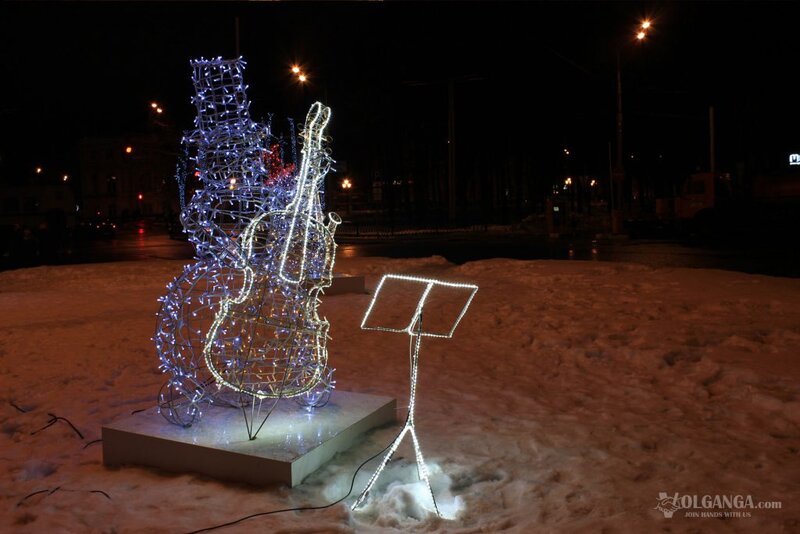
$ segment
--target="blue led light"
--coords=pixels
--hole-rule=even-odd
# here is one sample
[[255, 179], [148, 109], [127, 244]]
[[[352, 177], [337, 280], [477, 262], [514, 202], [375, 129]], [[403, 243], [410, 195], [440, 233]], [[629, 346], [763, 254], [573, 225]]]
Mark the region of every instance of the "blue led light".
[[[322, 131], [331, 111], [317, 103], [311, 109], [318, 116], [325, 115], [324, 125], [315, 129], [305, 124], [302, 165], [297, 165], [293, 122], [289, 141], [294, 160], [289, 165], [282, 162], [287, 142], [276, 139], [271, 133], [271, 120], [264, 126], [251, 120], [243, 76], [244, 60], [200, 59], [191, 62], [195, 94], [192, 100], [197, 110], [195, 130], [183, 136], [184, 147], [195, 154], [192, 158], [201, 186], [181, 210], [181, 223], [195, 249], [195, 261], [167, 286], [168, 293], [161, 297], [154, 340], [163, 371], [170, 376], [158, 396], [159, 411], [172, 423], [188, 427], [201, 417], [203, 404], [243, 407], [249, 436], [253, 438], [258, 431], [253, 424], [265, 398], [295, 397], [305, 407], [325, 404], [334, 382], [331, 369], [327, 367], [327, 323], [316, 311], [322, 289], [330, 284], [335, 253], [334, 232], [340, 220], [332, 213], [326, 223], [318, 190], [333, 161], [323, 145]], [[189, 164], [179, 162], [176, 178], [181, 190], [186, 186]]]

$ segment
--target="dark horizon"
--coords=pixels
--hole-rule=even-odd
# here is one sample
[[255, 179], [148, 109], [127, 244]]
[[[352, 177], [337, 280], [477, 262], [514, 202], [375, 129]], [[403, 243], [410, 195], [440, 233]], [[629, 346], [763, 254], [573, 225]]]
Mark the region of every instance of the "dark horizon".
[[[309, 103], [326, 95], [335, 115], [330, 128], [334, 157], [362, 174], [378, 169], [390, 175], [404, 147], [426, 146], [435, 158], [446, 158], [448, 77], [472, 77], [478, 80], [456, 85], [456, 128], [458, 173], [487, 172], [522, 153], [540, 181], [556, 180], [564, 173], [563, 147], [571, 149], [571, 173], [604, 176], [608, 173], [608, 143], [614, 139], [615, 49], [621, 45], [626, 159], [632, 152], [650, 173], [683, 174], [708, 167], [708, 107], [714, 105], [717, 119], [717, 168], [722, 172], [751, 174], [779, 169], [788, 153], [800, 151], [793, 65], [800, 49], [793, 36], [793, 19], [800, 11], [793, 3], [728, 3], [533, 3], [157, 4], [6, 4], [2, 7], [3, 121], [0, 170], [5, 180], [17, 180], [37, 165], [75, 173], [79, 138], [135, 135], [149, 129], [149, 101], [158, 100], [177, 132], [192, 128], [190, 58], [235, 55], [234, 19], [239, 16], [241, 54], [248, 63], [246, 74], [254, 119], [263, 120], [269, 113], [301, 119]], [[287, 68], [296, 61], [310, 72], [309, 88], [294, 86]], [[636, 43], [632, 34], [641, 18], [653, 19], [653, 32], [644, 43]]]

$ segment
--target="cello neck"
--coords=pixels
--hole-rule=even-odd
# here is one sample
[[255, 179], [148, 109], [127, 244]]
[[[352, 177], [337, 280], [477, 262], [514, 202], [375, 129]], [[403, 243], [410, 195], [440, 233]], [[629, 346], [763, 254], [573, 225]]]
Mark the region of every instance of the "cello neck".
[[[319, 201], [318, 196], [319, 182], [327, 171], [326, 167], [328, 163], [327, 156], [322, 146], [324, 130], [330, 118], [330, 108], [316, 101], [309, 111], [306, 119], [301, 163], [294, 195], [285, 212], [290, 217], [279, 270], [280, 277], [285, 281], [292, 283], [299, 283], [304, 279], [306, 267], [306, 258], [310, 227]], [[295, 273], [289, 273], [286, 264], [290, 250], [296, 250], [302, 244], [302, 257], [298, 268]]]

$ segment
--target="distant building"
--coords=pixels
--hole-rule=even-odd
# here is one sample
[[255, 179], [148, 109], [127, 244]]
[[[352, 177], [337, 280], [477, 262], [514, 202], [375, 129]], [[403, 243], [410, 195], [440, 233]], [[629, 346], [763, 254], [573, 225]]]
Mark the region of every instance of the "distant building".
[[178, 155], [171, 145], [166, 145], [156, 136], [105, 138], [84, 138], [79, 143], [80, 182], [79, 193], [80, 210], [84, 217], [108, 217], [114, 219], [124, 219], [142, 216], [164, 215], [175, 211], [177, 203], [176, 187], [173, 179]]
[[75, 197], [71, 181], [75, 178], [69, 177], [65, 181], [63, 177], [47, 176], [35, 176], [27, 182], [6, 182], [0, 193], [0, 225], [17, 225], [33, 228], [38, 228], [51, 221], [61, 221], [57, 224], [67, 223], [70, 227], [74, 223], [76, 207]]
[[69, 248], [71, 233], [76, 224], [76, 204], [74, 192], [75, 180], [71, 175], [58, 175], [38, 167], [31, 170], [31, 175], [21, 172], [6, 174], [2, 177], [0, 191], [0, 270], [7, 268], [39, 264], [43, 262], [58, 262]]

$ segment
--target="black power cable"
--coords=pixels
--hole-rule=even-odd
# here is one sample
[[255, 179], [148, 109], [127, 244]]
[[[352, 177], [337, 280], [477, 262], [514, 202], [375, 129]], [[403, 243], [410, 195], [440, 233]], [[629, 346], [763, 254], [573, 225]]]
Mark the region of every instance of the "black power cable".
[[85, 449], [92, 444], [102, 442], [102, 439], [96, 439], [89, 442], [84, 445], [83, 449]]
[[13, 401], [9, 401], [9, 404], [13, 407], [18, 411], [22, 413], [26, 413], [29, 411], [19, 406], [14, 402]]
[[21, 506], [25, 501], [31, 497], [41, 494], [45, 493], [49, 496], [59, 491], [62, 492], [86, 492], [94, 494], [100, 494], [104, 496], [109, 500], [111, 500], [111, 496], [104, 491], [100, 490], [78, 490], [62, 488], [61, 486], [57, 486], [56, 488], [50, 489], [39, 490], [29, 494], [23, 498], [17, 503], [17, 507]]
[[395, 440], [392, 440], [385, 448], [363, 462], [356, 470], [352, 478], [349, 490], [345, 496], [329, 504], [323, 506], [307, 507], [301, 507], [275, 510], [271, 511], [255, 513], [223, 524], [192, 531], [186, 534], [197, 534], [214, 530], [230, 526], [256, 517], [294, 511], [317, 510], [327, 509], [336, 505], [343, 501], [351, 495], [354, 487], [355, 480], [359, 471], [368, 463], [379, 456], [387, 450]]
[[37, 430], [30, 433], [30, 435], [34, 435], [50, 427], [59, 421], [63, 421], [67, 423], [72, 429], [81, 439], [85, 439], [82, 433], [66, 418], [52, 414], [53, 413], [47, 413], [51, 418], [45, 426]]

